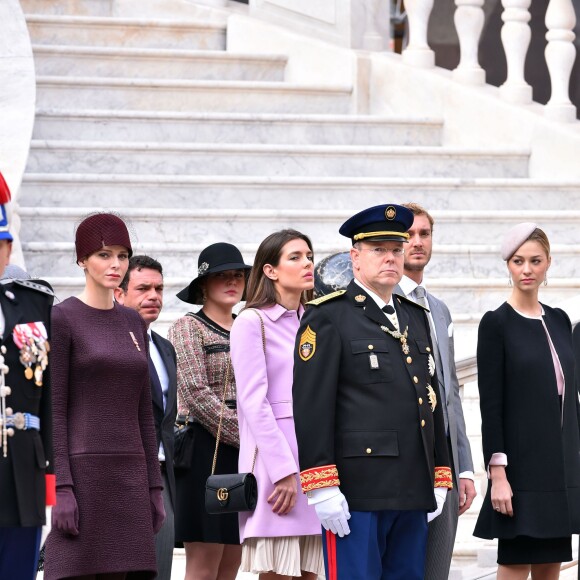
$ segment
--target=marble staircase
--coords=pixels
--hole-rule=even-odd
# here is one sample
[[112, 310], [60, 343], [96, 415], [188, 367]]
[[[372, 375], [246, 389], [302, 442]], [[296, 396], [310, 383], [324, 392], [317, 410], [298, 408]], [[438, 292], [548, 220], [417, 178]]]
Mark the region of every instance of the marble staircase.
[[[84, 281], [74, 261], [74, 227], [88, 212], [111, 208], [130, 220], [137, 251], [156, 256], [165, 267], [165, 307], [157, 329], [161, 332], [188, 308], [174, 296], [196, 273], [198, 252], [211, 242], [229, 241], [238, 245], [250, 263], [260, 240], [273, 230], [291, 226], [312, 236], [317, 259], [348, 248], [348, 242], [337, 233], [338, 225], [356, 211], [377, 203], [416, 201], [431, 209], [436, 221], [434, 254], [428, 274], [430, 290], [447, 302], [455, 319], [457, 358], [474, 354], [473, 334], [482, 313], [504, 301], [509, 291], [505, 266], [499, 257], [499, 239], [509, 226], [524, 220], [540, 222], [551, 238], [554, 256], [548, 286], [541, 291], [546, 302], [555, 303], [578, 294], [580, 270], [577, 260], [580, 240], [580, 182], [572, 180], [530, 178], [530, 150], [496, 141], [483, 148], [448, 147], [442, 118], [393, 114], [360, 114], [355, 87], [344, 83], [288, 81], [288, 55], [227, 51], [227, 10], [210, 10], [189, 1], [190, 15], [178, 19], [172, 12], [162, 19], [113, 14], [109, 0], [21, 0], [33, 46], [37, 78], [37, 112], [29, 159], [18, 200], [24, 258], [30, 274], [51, 280], [60, 299], [79, 291]], [[460, 567], [474, 564], [481, 543], [471, 537], [477, 509], [461, 518], [455, 559]], [[477, 469], [481, 465], [477, 392], [473, 384], [465, 390], [465, 411]], [[455, 570], [450, 578], [484, 577], [481, 569], [469, 577]]]
[[580, 199], [578, 182], [540, 181], [528, 178], [529, 150], [498, 145], [474, 149], [443, 146], [445, 129], [440, 119], [390, 115], [357, 115], [352, 85], [285, 82], [286, 54], [240, 54], [227, 50], [227, 14], [194, 7], [191, 18], [144, 19], [112, 14], [111, 3], [100, 0], [22, 0], [34, 51], [37, 76], [37, 115], [29, 158], [20, 196], [23, 247], [29, 271], [52, 280], [61, 298], [76, 290], [82, 282], [72, 259], [73, 226], [86, 213], [99, 208], [117, 209], [133, 222], [138, 250], [156, 254], [166, 266], [167, 302], [163, 317], [164, 325], [184, 309], [173, 295], [193, 274], [199, 250], [212, 241], [228, 240], [240, 245], [249, 261], [259, 241], [274, 229], [291, 226], [311, 234], [319, 258], [347, 247], [336, 231], [338, 224], [355, 210], [377, 202], [416, 200], [432, 209], [437, 221], [430, 287], [449, 303], [459, 328], [472, 329], [481, 312], [498, 304], [508, 293], [504, 266], [497, 257], [498, 238], [508, 225], [524, 219], [536, 219], [546, 227], [559, 251], [547, 290], [551, 302], [574, 295], [580, 275], [569, 259], [577, 250], [578, 212], [560, 212]]

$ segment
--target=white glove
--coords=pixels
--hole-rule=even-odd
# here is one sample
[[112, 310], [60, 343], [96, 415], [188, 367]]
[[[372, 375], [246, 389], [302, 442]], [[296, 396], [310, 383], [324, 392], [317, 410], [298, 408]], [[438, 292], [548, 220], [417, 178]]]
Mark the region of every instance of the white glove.
[[447, 488], [438, 487], [434, 489], [434, 493], [437, 505], [437, 509], [435, 511], [427, 513], [427, 521], [430, 522], [442, 513], [447, 493]]
[[322, 488], [308, 493], [308, 501], [309, 505], [314, 505], [317, 515], [324, 529], [328, 530], [342, 538], [351, 532], [347, 520], [351, 517], [346, 499], [337, 485], [332, 487]]

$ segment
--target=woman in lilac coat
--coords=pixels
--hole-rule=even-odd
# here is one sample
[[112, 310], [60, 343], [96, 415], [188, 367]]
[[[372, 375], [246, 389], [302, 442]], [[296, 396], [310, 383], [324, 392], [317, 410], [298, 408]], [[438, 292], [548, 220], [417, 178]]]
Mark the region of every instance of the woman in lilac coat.
[[[258, 483], [258, 503], [254, 512], [240, 513], [240, 536], [243, 546], [241, 571], [260, 574], [260, 580], [271, 580], [283, 578], [300, 578], [311, 580], [324, 573], [321, 543], [321, 528], [314, 509], [308, 506], [306, 497], [299, 493], [297, 445], [294, 426], [292, 401], [293, 353], [296, 335], [304, 309], [303, 305], [311, 296], [314, 283], [312, 246], [308, 237], [294, 230], [282, 230], [267, 237], [259, 246], [247, 286], [247, 305], [233, 325], [230, 339], [232, 360], [237, 388], [237, 403], [240, 438], [239, 471], [251, 472], [256, 446], [257, 452], [254, 472]], [[264, 356], [260, 318], [264, 323], [266, 344]]]

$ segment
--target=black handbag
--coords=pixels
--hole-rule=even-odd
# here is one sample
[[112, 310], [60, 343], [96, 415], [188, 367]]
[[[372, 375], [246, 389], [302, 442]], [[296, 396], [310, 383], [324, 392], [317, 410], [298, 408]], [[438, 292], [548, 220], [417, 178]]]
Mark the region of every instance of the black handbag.
[[[254, 454], [251, 473], [222, 474], [214, 475], [215, 471], [225, 402], [225, 396], [231, 373], [231, 360], [228, 360], [222, 400], [222, 405], [216, 440], [216, 444], [211, 473], [206, 482], [205, 491], [205, 503], [206, 511], [210, 514], [222, 514], [249, 511], [253, 511], [256, 507], [258, 495], [257, 480], [253, 474], [258, 450], [257, 445]], [[260, 317], [264, 355], [266, 351], [265, 336], [265, 329], [261, 315], [255, 309], [254, 311]]]
[[193, 428], [193, 421], [189, 416], [184, 419], [179, 415], [174, 426], [174, 455], [173, 464], [175, 469], [187, 469], [191, 468], [195, 439], [195, 432]]

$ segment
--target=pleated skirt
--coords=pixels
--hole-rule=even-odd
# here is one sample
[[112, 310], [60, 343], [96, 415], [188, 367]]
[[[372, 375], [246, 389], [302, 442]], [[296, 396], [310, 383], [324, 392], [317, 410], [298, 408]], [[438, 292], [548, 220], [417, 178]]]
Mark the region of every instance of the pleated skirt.
[[313, 535], [311, 536], [277, 537], [269, 538], [248, 538], [243, 542], [242, 552], [241, 571], [257, 574], [269, 572], [292, 577], [300, 577], [303, 571], [313, 573], [324, 576], [324, 564], [322, 548], [321, 535]]

